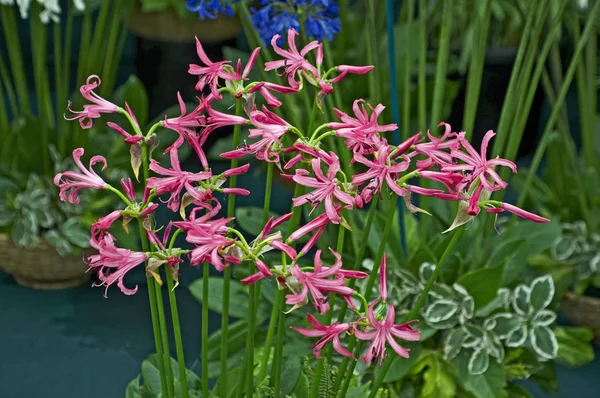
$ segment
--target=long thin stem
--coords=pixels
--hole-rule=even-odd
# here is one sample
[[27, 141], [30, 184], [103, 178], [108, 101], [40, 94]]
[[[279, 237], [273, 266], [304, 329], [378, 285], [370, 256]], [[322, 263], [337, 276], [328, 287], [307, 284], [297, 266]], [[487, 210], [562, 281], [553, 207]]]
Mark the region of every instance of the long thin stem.
[[[0, 78], [3, 82], [4, 87], [13, 118], [18, 117], [20, 113], [14, 87], [8, 73], [8, 70], [5, 63], [4, 58], [2, 54], [0, 54]], [[8, 121], [8, 119], [5, 120]]]
[[581, 60], [580, 56], [593, 30], [593, 22], [598, 17], [598, 13], [600, 9], [600, 1], [596, 1], [591, 11], [583, 33], [577, 44], [574, 54], [566, 73], [565, 78], [557, 96], [557, 99], [543, 133], [540, 143], [537, 148], [522, 192], [518, 202], [518, 206], [522, 206], [526, 199], [534, 176], [540, 164], [547, 145], [549, 140], [550, 134], [553, 129], [562, 108], [569, 88], [578, 65]]
[[[452, 252], [455, 245], [464, 231], [464, 227], [462, 226], [456, 229], [442, 256], [438, 262], [434, 271], [431, 275], [426, 284], [417, 301], [410, 312], [404, 317], [401, 323], [414, 319], [418, 316], [431, 288], [439, 276], [440, 273], [448, 258]], [[394, 356], [390, 355], [385, 361], [381, 370], [375, 379], [371, 387], [371, 392], [368, 398], [374, 398], [385, 377], [391, 365]]]
[[209, 350], [208, 343], [209, 336], [208, 329], [209, 317], [208, 319], [209, 311], [208, 303], [209, 297], [209, 265], [206, 261], [203, 266], [203, 290], [202, 313], [202, 334], [201, 347], [202, 359], [201, 363], [202, 371], [201, 369], [202, 377], [202, 397], [209, 397], [209, 385], [208, 387], [209, 380], [208, 373], [209, 369], [208, 350]]
[[426, 0], [419, 0], [419, 55], [418, 92], [418, 111], [419, 129], [424, 131], [427, 127], [426, 96], [427, 96], [426, 87], [426, 62], [427, 40], [427, 32], [426, 25], [427, 11]]
[[189, 398], [189, 391], [187, 379], [186, 369], [181, 331], [178, 311], [176, 297], [174, 287], [173, 277], [169, 269], [166, 269], [167, 286], [169, 293], [169, 303], [171, 312], [174, 336], [175, 340], [177, 357], [179, 366], [180, 380], [183, 398]]
[[[223, 278], [223, 304], [221, 328], [221, 334], [220, 383], [221, 389], [220, 393], [221, 397], [226, 395], [227, 381], [227, 361], [228, 347], [229, 311], [231, 267], [227, 267], [224, 271]], [[235, 195], [229, 195], [228, 199], [227, 214], [228, 218], [235, 216]], [[233, 135], [233, 148], [237, 148], [239, 144], [240, 138], [241, 125], [237, 124], [234, 128]], [[236, 99], [236, 107], [235, 112], [236, 116], [241, 116], [243, 111], [243, 99]], [[229, 180], [229, 188], [235, 188], [237, 184], [237, 175], [232, 175]], [[231, 166], [232, 169], [238, 166], [238, 159], [231, 159]]]
[[161, 286], [157, 283], [153, 283], [156, 297], [157, 310], [163, 350], [165, 368], [168, 382], [167, 386], [169, 391], [169, 396], [174, 396], [174, 380], [171, 362], [168, 334], [164, 310], [164, 306]]
[[[375, 65], [377, 38], [375, 21], [374, 0], [367, 0], [367, 26], [366, 33], [367, 55], [367, 61], [369, 65]], [[368, 75], [369, 87], [369, 96], [372, 103], [378, 104], [381, 99], [381, 93], [379, 83], [380, 82], [378, 68], [374, 68]]]
[[19, 105], [21, 109], [21, 114], [30, 115], [31, 111], [29, 100], [29, 94], [25, 72], [18, 29], [16, 22], [16, 18], [15, 7], [8, 7], [4, 6], [0, 8], [0, 19], [2, 22], [7, 47], [10, 66], [13, 75], [14, 83], [16, 89]]

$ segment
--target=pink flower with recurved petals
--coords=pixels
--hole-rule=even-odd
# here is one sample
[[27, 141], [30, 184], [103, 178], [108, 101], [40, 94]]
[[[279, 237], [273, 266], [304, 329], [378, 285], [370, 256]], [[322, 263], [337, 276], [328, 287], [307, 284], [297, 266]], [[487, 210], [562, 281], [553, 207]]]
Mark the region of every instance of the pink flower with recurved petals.
[[94, 104], [90, 105], [91, 104], [84, 105], [83, 111], [73, 111], [71, 108], [71, 102], [68, 103], [68, 110], [75, 116], [69, 117], [64, 116], [66, 120], [73, 120], [78, 119], [82, 129], [88, 129], [92, 127], [93, 123], [92, 119], [99, 118], [102, 113], [114, 113], [119, 111], [119, 107], [103, 98], [94, 92], [95, 89], [100, 86], [101, 82], [100, 78], [94, 74], [88, 77], [85, 85], [81, 86], [80, 91], [83, 97]]
[[444, 134], [439, 138], [432, 136], [428, 130], [427, 135], [429, 139], [429, 142], [416, 143], [414, 146], [415, 151], [407, 155], [411, 158], [419, 154], [427, 157], [427, 159], [421, 160], [417, 160], [416, 165], [418, 169], [428, 169], [437, 164], [438, 166], [442, 167], [446, 165], [451, 165], [455, 162], [450, 152], [453, 150], [458, 150], [460, 147], [460, 143], [458, 138], [458, 134], [452, 132], [451, 127], [448, 123], [442, 122], [437, 127], [444, 126], [445, 128]]
[[319, 47], [318, 41], [313, 41], [306, 45], [302, 50], [298, 51], [295, 42], [295, 38], [299, 33], [293, 29], [288, 29], [288, 50], [285, 50], [278, 46], [277, 41], [282, 36], [278, 35], [273, 36], [271, 42], [273, 49], [276, 53], [284, 58], [283, 60], [270, 61], [265, 63], [265, 71], [269, 71], [275, 69], [284, 68], [284, 74], [287, 78], [289, 86], [296, 89], [301, 88], [302, 83], [301, 79], [296, 81], [297, 74], [304, 72], [310, 72], [314, 78], [318, 78], [319, 74], [318, 69], [304, 58], [308, 52]]
[[397, 129], [397, 125], [393, 124], [383, 125], [379, 125], [377, 120], [379, 116], [385, 108], [381, 103], [374, 108], [370, 105], [367, 106], [372, 110], [370, 116], [365, 106], [366, 102], [362, 99], [354, 100], [353, 109], [356, 119], [343, 112], [334, 108], [334, 111], [341, 122], [329, 122], [328, 127], [333, 130], [336, 130], [336, 136], [346, 139], [346, 146], [357, 154], [371, 154], [384, 142], [378, 135], [378, 133], [393, 131]]
[[[330, 267], [323, 267], [321, 259], [321, 249], [316, 252], [314, 260], [314, 272], [302, 271], [296, 263], [290, 270], [294, 284], [299, 283], [301, 286], [300, 291], [286, 295], [286, 303], [301, 306], [308, 302], [308, 292], [312, 295], [314, 308], [322, 315], [331, 309], [323, 293], [337, 293], [343, 296], [350, 296], [354, 294], [354, 290], [344, 285], [345, 278], [353, 274], [347, 274], [341, 269], [342, 265], [341, 256], [330, 248], [331, 253], [337, 258], [335, 264]], [[364, 277], [368, 276], [364, 273]], [[328, 278], [335, 277], [332, 279]]]
[[170, 153], [171, 163], [171, 169], [167, 169], [159, 165], [156, 161], [152, 159], [149, 167], [151, 171], [166, 177], [150, 177], [147, 181], [147, 187], [156, 189], [156, 194], [161, 195], [169, 192], [171, 195], [168, 201], [168, 208], [174, 211], [178, 211], [180, 203], [180, 197], [181, 191], [185, 188], [188, 193], [193, 196], [195, 194], [195, 190], [191, 183], [209, 179], [212, 175], [211, 171], [207, 171], [196, 173], [191, 173], [186, 171], [182, 171], [179, 162], [177, 149], [173, 148]]
[[405, 159], [402, 162], [396, 163], [390, 158], [392, 147], [386, 145], [379, 148], [378, 152], [375, 153], [375, 159], [372, 161], [359, 154], [354, 156], [357, 162], [361, 163], [370, 168], [365, 173], [355, 174], [352, 179], [352, 184], [356, 186], [369, 182], [368, 186], [363, 191], [363, 199], [368, 190], [370, 195], [374, 192], [380, 192], [382, 186], [384, 181], [392, 191], [400, 196], [404, 196], [406, 191], [397, 184], [395, 180], [400, 174], [408, 169], [409, 165], [409, 160]]
[[410, 324], [418, 321], [413, 320], [403, 324], [395, 325], [395, 310], [392, 304], [388, 305], [387, 312], [387, 316], [382, 320], [378, 320], [375, 316], [374, 311], [374, 307], [378, 300], [374, 300], [369, 306], [367, 316], [369, 323], [367, 330], [360, 330], [355, 326], [354, 333], [359, 340], [367, 341], [371, 341], [370, 345], [363, 356], [361, 357], [365, 363], [371, 364], [375, 358], [379, 358], [381, 364], [385, 358], [386, 341], [398, 355], [409, 359], [409, 349], [402, 347], [395, 339], [397, 338], [408, 341], [418, 341], [420, 338], [420, 330], [411, 328]]
[[[94, 172], [92, 166], [98, 162], [103, 163], [102, 171], [107, 167], [106, 159], [98, 155], [94, 156], [90, 159], [89, 170], [84, 167], [80, 159], [84, 153], [84, 148], [78, 148], [73, 151], [73, 158], [76, 164], [82, 173], [71, 171], [66, 171], [55, 176], [53, 182], [60, 189], [59, 196], [62, 201], [67, 201], [73, 204], [78, 204], [80, 200], [78, 193], [79, 190], [84, 188], [99, 189], [104, 189], [107, 185], [105, 181]], [[65, 192], [71, 190], [68, 198]]]
[[108, 289], [112, 284], [116, 282], [121, 291], [127, 295], [131, 295], [137, 292], [138, 287], [131, 289], [125, 287], [123, 279], [127, 272], [146, 261], [148, 257], [146, 253], [140, 252], [133, 252], [130, 250], [116, 247], [113, 236], [107, 233], [102, 239], [94, 243], [92, 246], [100, 252], [98, 254], [89, 256], [87, 260], [90, 269], [96, 269], [98, 277], [102, 283], [93, 286], [106, 286], [105, 297]]
[[349, 74], [357, 74], [361, 75], [370, 72], [375, 66], [358, 66], [342, 65], [337, 66], [337, 70], [340, 74], [329, 81], [333, 84], [338, 82], [342, 80]]
[[[463, 171], [469, 173], [464, 185], [468, 185], [474, 180], [479, 179], [483, 187], [489, 191], [494, 191], [505, 188], [508, 184], [500, 178], [494, 169], [495, 166], [504, 166], [509, 167], [515, 174], [517, 171], [516, 165], [512, 162], [508, 160], [499, 158], [488, 160], [486, 155], [489, 142], [495, 134], [491, 129], [484, 136], [479, 154], [465, 138], [464, 133], [460, 133], [458, 137], [460, 143], [467, 151], [467, 153], [457, 150], [451, 150], [452, 157], [462, 160], [466, 164], [450, 165], [446, 165], [442, 167], [442, 171]], [[491, 178], [491, 183], [488, 178]]]
[[177, 132], [179, 136], [172, 145], [167, 148], [164, 153], [170, 152], [173, 148], [177, 149], [183, 144], [184, 140], [195, 150], [204, 168], [208, 169], [208, 162], [200, 144], [200, 135], [195, 129], [206, 125], [206, 117], [200, 114], [205, 111], [208, 105], [213, 100], [210, 98], [201, 100], [200, 104], [188, 114], [184, 101], [178, 91], [177, 98], [179, 103], [181, 116], [173, 118], [167, 118], [162, 122], [162, 126], [173, 131]]
[[539, 223], [546, 223], [550, 221], [550, 220], [524, 210], [520, 208], [510, 204], [502, 202], [500, 207], [490, 208], [486, 208], [486, 211], [492, 213], [500, 213], [506, 211], [517, 215], [528, 220]]
[[261, 82], [248, 89], [248, 93], [253, 93], [257, 91], [264, 97], [268, 105], [273, 108], [277, 108], [281, 106], [282, 102], [274, 96], [271, 92], [272, 91], [283, 94], [297, 94], [299, 90], [289, 87], [283, 86], [268, 82]]
[[305, 336], [310, 337], [322, 337], [313, 347], [313, 354], [318, 359], [322, 359], [320, 353], [327, 343], [331, 341], [336, 352], [344, 356], [355, 359], [353, 355], [344, 347], [340, 344], [339, 335], [346, 332], [351, 329], [351, 325], [347, 323], [335, 323], [329, 326], [321, 324], [311, 313], [307, 315], [308, 322], [312, 325], [314, 329], [292, 327], [292, 329]]
[[200, 144], [203, 145], [206, 140], [211, 132], [218, 128], [225, 127], [225, 126], [242, 125], [246, 124], [249, 121], [245, 118], [240, 116], [232, 115], [220, 112], [208, 106], [208, 112], [209, 116], [204, 130], [201, 137]]
[[257, 260], [255, 264], [259, 271], [239, 281], [243, 284], [248, 285], [253, 284], [262, 279], [267, 278], [272, 276], [272, 272], [266, 264], [260, 260]]
[[310, 203], [315, 208], [324, 201], [326, 214], [327, 214], [332, 223], [339, 224], [341, 218], [333, 201], [336, 200], [344, 204], [347, 209], [352, 209], [354, 204], [354, 198], [349, 194], [340, 188], [340, 183], [336, 177], [340, 169], [340, 165], [338, 157], [333, 152], [329, 152], [333, 162], [328, 163], [328, 169], [327, 174], [323, 174], [321, 167], [321, 158], [314, 158], [311, 163], [315, 177], [308, 177], [308, 170], [302, 169], [297, 169], [293, 179], [298, 184], [308, 187], [315, 188], [312, 192], [305, 194], [293, 199], [294, 206], [300, 206], [306, 203]]
[[218, 90], [218, 79], [220, 78], [224, 80], [239, 80], [242, 78], [233, 73], [233, 67], [231, 72], [227, 72], [224, 67], [231, 63], [228, 61], [212, 62], [205, 53], [200, 41], [196, 38], [196, 47], [197, 53], [204, 66], [194, 64], [190, 64], [188, 72], [190, 75], [199, 75], [199, 80], [195, 87], [197, 91], [202, 91], [207, 84], [210, 88], [211, 93], [215, 99], [221, 99], [222, 97]]
[[[331, 222], [329, 215], [327, 213], [323, 213], [318, 216], [294, 232], [288, 237], [288, 241], [293, 242], [299, 239], [303, 236], [315, 230], [319, 230], [327, 225]], [[335, 211], [339, 213], [341, 206], [336, 206]]]
[[281, 147], [283, 145], [280, 139], [292, 127], [286, 121], [263, 106], [263, 111], [255, 110], [250, 113], [250, 123], [256, 127], [249, 129], [249, 138], [258, 138], [259, 140], [249, 145], [245, 144], [239, 148], [228, 152], [222, 153], [221, 157], [228, 159], [238, 158], [247, 154], [255, 155], [257, 159], [269, 162], [279, 162], [279, 153], [273, 150], [274, 146]]

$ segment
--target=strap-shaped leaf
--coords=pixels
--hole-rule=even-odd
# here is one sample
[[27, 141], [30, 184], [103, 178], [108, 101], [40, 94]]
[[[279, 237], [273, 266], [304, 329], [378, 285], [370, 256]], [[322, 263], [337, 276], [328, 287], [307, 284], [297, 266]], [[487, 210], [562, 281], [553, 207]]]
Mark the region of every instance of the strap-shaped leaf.
[[422, 283], [426, 283], [429, 279], [434, 271], [436, 267], [436, 265], [428, 262], [425, 262], [420, 265], [419, 272], [419, 277]]
[[487, 369], [489, 365], [489, 357], [487, 351], [483, 347], [477, 349], [473, 351], [473, 353], [470, 358], [468, 364], [468, 372], [473, 375], [479, 375], [484, 373]]
[[522, 346], [525, 342], [527, 338], [527, 329], [525, 326], [521, 326], [511, 332], [507, 337], [505, 342], [506, 346], [511, 347], [518, 347]]
[[439, 300], [432, 303], [427, 309], [424, 314], [425, 320], [429, 323], [435, 324], [449, 319], [457, 312], [459, 308], [455, 302], [448, 300]]
[[536, 326], [548, 326], [552, 324], [556, 319], [556, 313], [552, 311], [548, 310], [543, 310], [537, 313], [536, 313], [532, 320], [533, 325]]
[[530, 305], [534, 312], [540, 311], [548, 306], [552, 300], [555, 290], [553, 281], [550, 275], [546, 275], [537, 278], [531, 283], [530, 294]]
[[532, 313], [532, 309], [530, 305], [530, 290], [528, 286], [524, 285], [520, 285], [515, 289], [512, 304], [514, 309], [519, 315], [527, 317]]
[[496, 336], [500, 339], [506, 339], [509, 334], [521, 326], [521, 319], [518, 315], [510, 313], [499, 313], [494, 315], [487, 319], [484, 323], [484, 327], [488, 330], [492, 330]]
[[529, 335], [531, 345], [535, 352], [542, 358], [550, 360], [556, 358], [558, 350], [558, 344], [553, 331], [545, 326], [535, 326], [530, 330]]
[[444, 358], [448, 360], [454, 359], [459, 353], [462, 347], [464, 340], [466, 336], [466, 332], [461, 328], [457, 328], [450, 331], [447, 336], [445, 341], [444, 350]]

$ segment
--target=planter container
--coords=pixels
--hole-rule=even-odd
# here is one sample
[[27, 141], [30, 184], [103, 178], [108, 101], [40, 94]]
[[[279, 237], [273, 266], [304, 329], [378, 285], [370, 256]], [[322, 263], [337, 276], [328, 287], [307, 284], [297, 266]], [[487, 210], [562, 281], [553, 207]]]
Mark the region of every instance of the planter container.
[[561, 304], [561, 314], [571, 323], [575, 326], [582, 326], [591, 328], [594, 334], [594, 341], [596, 345], [600, 347], [600, 298], [585, 296], [577, 297], [573, 292], [567, 292], [564, 297]]
[[33, 248], [29, 249], [15, 246], [9, 236], [0, 233], [0, 266], [7, 272], [12, 274], [18, 284], [26, 287], [43, 290], [58, 290], [71, 288], [90, 281], [90, 275], [86, 273], [87, 267], [83, 262], [81, 256], [62, 256], [57, 253], [55, 248], [42, 240]]

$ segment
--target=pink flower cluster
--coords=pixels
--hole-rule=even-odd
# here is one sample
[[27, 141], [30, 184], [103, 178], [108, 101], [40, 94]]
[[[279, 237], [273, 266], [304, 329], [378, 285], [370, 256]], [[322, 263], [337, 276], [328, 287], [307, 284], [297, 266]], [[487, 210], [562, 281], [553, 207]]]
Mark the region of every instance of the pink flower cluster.
[[[372, 66], [337, 66], [323, 72], [323, 49], [321, 43], [312, 42], [299, 51], [295, 42], [297, 32], [289, 30], [287, 50], [277, 46], [277, 36], [273, 38], [273, 48], [282, 59], [266, 63], [265, 70], [282, 70], [288, 86], [265, 82], [248, 82], [248, 76], [256, 61], [260, 49], [255, 49], [243, 71], [239, 60], [235, 69], [227, 61], [211, 62], [197, 39], [197, 51], [202, 65], [190, 65], [189, 73], [198, 76], [197, 90], [209, 89], [210, 95], [200, 97], [198, 105], [189, 113], [178, 94], [181, 116], [160, 121], [159, 125], [178, 134], [177, 140], [164, 152], [170, 155], [169, 168], [150, 158], [149, 170], [155, 174], [145, 180], [143, 199], [138, 203], [132, 181], [122, 181], [123, 193], [108, 184], [90, 169], [95, 162], [107, 162], [100, 156], [93, 157], [88, 171], [80, 161], [84, 149], [76, 149], [72, 155], [83, 174], [70, 171], [56, 175], [55, 183], [60, 189], [60, 199], [78, 203], [78, 191], [83, 188], [105, 189], [120, 195], [127, 207], [123, 210], [113, 212], [93, 224], [91, 244], [99, 252], [87, 258], [90, 269], [97, 269], [101, 284], [107, 287], [116, 282], [123, 293], [132, 294], [137, 290], [123, 286], [123, 278], [128, 271], [147, 261], [146, 273], [160, 280], [155, 269], [163, 263], [175, 274], [182, 254], [187, 254], [192, 265], [198, 266], [207, 261], [220, 271], [231, 265], [247, 261], [255, 263], [258, 271], [241, 281], [247, 285], [272, 276], [280, 288], [288, 291], [286, 302], [293, 310], [311, 301], [319, 315], [332, 311], [329, 298], [332, 293], [341, 296], [357, 316], [356, 321], [323, 325], [310, 313], [307, 318], [313, 329], [294, 328], [303, 335], [321, 338], [313, 348], [316, 357], [330, 340], [339, 354], [354, 358], [353, 354], [343, 347], [340, 340], [341, 334], [354, 334], [358, 339], [372, 341], [362, 359], [369, 364], [375, 359], [383, 360], [387, 344], [400, 356], [408, 357], [408, 350], [399, 345], [396, 339], [419, 340], [419, 331], [409, 326], [413, 321], [399, 325], [395, 323], [395, 308], [387, 303], [386, 273], [387, 263], [385, 254], [380, 269], [380, 297], [367, 305], [363, 295], [346, 285], [348, 280], [367, 278], [367, 273], [343, 269], [341, 254], [332, 250], [334, 265], [324, 266], [318, 249], [311, 267], [301, 267], [297, 260], [309, 254], [330, 223], [348, 227], [344, 212], [365, 207], [377, 195], [394, 194], [403, 197], [409, 211], [421, 211], [411, 201], [411, 194], [431, 196], [443, 200], [463, 201], [467, 220], [453, 223], [452, 229], [484, 210], [494, 213], [507, 211], [536, 222], [549, 221], [508, 204], [488, 199], [491, 193], [507, 186], [495, 171], [495, 167], [508, 167], [516, 173], [515, 163], [502, 159], [488, 159], [487, 148], [493, 132], [487, 132], [479, 153], [466, 141], [464, 132], [453, 132], [448, 124], [440, 123], [445, 129], [443, 136], [416, 134], [399, 145], [390, 144], [384, 134], [396, 130], [396, 124], [379, 124], [384, 105], [371, 106], [361, 99], [353, 101], [353, 116], [334, 108], [337, 119], [305, 132], [274, 113], [284, 103], [272, 94], [294, 95], [303, 89], [305, 80], [317, 88], [316, 104], [349, 74], [365, 74]], [[219, 195], [249, 195], [246, 189], [225, 186], [227, 178], [248, 172], [249, 163], [218, 174], [212, 173], [202, 147], [209, 134], [217, 128], [236, 125], [249, 125], [249, 138], [253, 141], [220, 155], [227, 160], [250, 155], [258, 160], [277, 164], [283, 177], [307, 188], [308, 192], [293, 199], [294, 207], [309, 205], [314, 212], [322, 207], [323, 211], [285, 238], [281, 232], [273, 232], [277, 226], [290, 219], [292, 213], [268, 221], [260, 235], [250, 243], [232, 226], [233, 218], [220, 218]], [[83, 128], [91, 128], [91, 121], [102, 113], [119, 112], [129, 119], [136, 134], [132, 135], [114, 123], [109, 126], [123, 136], [127, 144], [149, 146], [155, 126], [144, 137], [130, 108], [122, 109], [93, 93], [100, 80], [92, 76], [81, 90], [83, 96], [94, 104], [74, 113]], [[148, 252], [136, 252], [116, 247], [114, 238], [108, 231], [118, 218], [123, 218], [123, 225], [137, 217], [145, 229], [151, 244]], [[155, 235], [153, 216], [158, 204], [151, 201], [157, 197], [165, 197], [167, 208], [182, 215], [182, 220], [168, 225], [161, 242]], [[341, 138], [361, 172], [348, 176], [336, 153], [322, 149], [322, 140], [328, 137]], [[182, 170], [177, 151], [185, 142], [194, 149], [205, 170], [195, 173]], [[222, 98], [222, 92], [244, 101], [246, 116], [225, 114], [214, 109], [212, 103]], [[289, 260], [280, 265], [266, 265], [263, 255], [268, 250], [278, 250]], [[192, 250], [173, 249], [174, 237], [182, 231]], [[425, 188], [412, 183], [415, 177], [430, 180], [435, 188]], [[298, 253], [294, 243], [307, 234], [311, 236]], [[316, 49], [316, 65], [307, 60], [307, 54]], [[352, 298], [362, 298], [364, 308], [358, 309]], [[258, 107], [256, 93], [260, 94], [265, 104]], [[170, 236], [172, 227], [179, 231]]]

